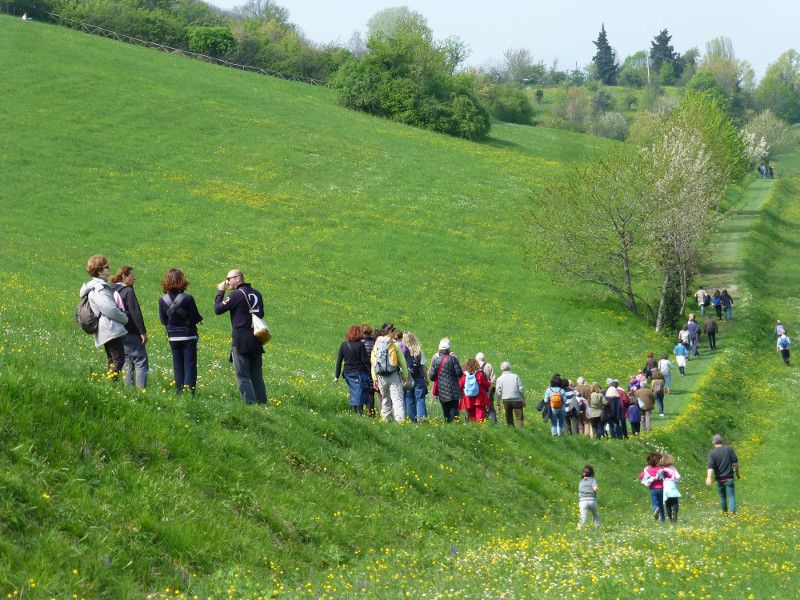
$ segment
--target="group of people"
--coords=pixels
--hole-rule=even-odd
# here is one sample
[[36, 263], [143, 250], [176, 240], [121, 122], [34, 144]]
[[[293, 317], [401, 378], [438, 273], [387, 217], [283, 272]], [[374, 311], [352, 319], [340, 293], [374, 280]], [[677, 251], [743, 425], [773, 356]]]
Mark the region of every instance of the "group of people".
[[[97, 320], [93, 330], [95, 346], [105, 348], [108, 364], [108, 378], [115, 381], [123, 371], [126, 385], [144, 389], [148, 382], [149, 363], [146, 346], [149, 340], [140, 305], [134, 289], [136, 278], [134, 268], [129, 266], [120, 267], [114, 275], [106, 257], [101, 254], [88, 258], [86, 271], [92, 278], [81, 287], [79, 297], [87, 299], [92, 313]], [[218, 285], [214, 303], [214, 314], [229, 313], [232, 327], [232, 341], [229, 359], [233, 363], [238, 390], [247, 404], [264, 404], [268, 400], [262, 367], [263, 345], [253, 333], [252, 316], [264, 317], [264, 309], [262, 295], [245, 281], [243, 272], [233, 268]], [[197, 382], [197, 366], [198, 326], [203, 320], [193, 296], [185, 292], [190, 284], [181, 269], [174, 268], [167, 271], [162, 282], [163, 295], [158, 300], [160, 321], [165, 328], [173, 360], [174, 385], [177, 393], [188, 391], [194, 395]]]
[[[681, 476], [674, 464], [674, 458], [668, 453], [650, 452], [647, 457], [647, 464], [638, 476], [638, 480], [648, 488], [654, 520], [662, 522], [668, 519], [672, 522], [677, 522], [681, 493], [678, 485], [681, 480]], [[724, 514], [736, 514], [735, 484], [733, 478], [740, 478], [738, 458], [732, 447], [725, 445], [723, 435], [715, 434], [712, 438], [713, 447], [707, 458], [708, 467], [705, 484], [709, 486], [716, 482], [720, 498], [721, 509]], [[579, 530], [587, 525], [590, 515], [595, 527], [599, 527], [601, 522], [597, 500], [597, 496], [599, 488], [593, 465], [586, 465], [582, 470], [578, 490], [579, 514]]]
[[[367, 323], [349, 326], [339, 349], [335, 367], [334, 382], [344, 379], [348, 385], [349, 405], [356, 414], [376, 415], [376, 397], [381, 418], [385, 420], [418, 422], [428, 417], [426, 399], [429, 393], [439, 401], [445, 421], [450, 423], [463, 415], [465, 421], [497, 421], [498, 410], [504, 413], [506, 425], [522, 427], [526, 402], [525, 388], [519, 376], [513, 372], [508, 361], [501, 363], [499, 376], [482, 352], [462, 362], [452, 350], [450, 338], [443, 338], [429, 363], [416, 336], [410, 331], [403, 332], [388, 322], [376, 331]], [[623, 385], [616, 379], [608, 378], [603, 387], [597, 382], [588, 383], [583, 376], [573, 381], [554, 374], [536, 409], [550, 422], [552, 436], [581, 435], [625, 439], [629, 434], [628, 423], [632, 435], [651, 430], [651, 413], [657, 409], [660, 416], [664, 416], [664, 397], [671, 392], [673, 363], [666, 353], [659, 359], [650, 351], [643, 367]], [[680, 359], [686, 359], [687, 348], [679, 342]], [[681, 374], [685, 374], [685, 360], [679, 360]]]
[[733, 299], [726, 289], [721, 290], [715, 289], [713, 293], [709, 294], [701, 285], [695, 294], [695, 299], [699, 307], [701, 316], [705, 315], [707, 307], [713, 307], [716, 313], [718, 319], [729, 321], [732, 320], [732, 313]]
[[768, 164], [763, 165], [759, 165], [758, 169], [759, 173], [761, 179], [767, 179], [765, 178], [774, 179], [774, 168]]

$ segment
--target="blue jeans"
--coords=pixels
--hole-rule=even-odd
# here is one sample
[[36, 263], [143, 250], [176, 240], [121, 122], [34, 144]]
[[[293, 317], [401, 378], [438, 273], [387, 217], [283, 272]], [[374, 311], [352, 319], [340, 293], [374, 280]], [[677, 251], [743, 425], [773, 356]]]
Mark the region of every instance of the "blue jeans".
[[187, 387], [193, 394], [196, 386], [197, 372], [197, 349], [198, 339], [193, 340], [173, 341], [169, 341], [172, 354], [174, 375], [176, 392], [180, 393]]
[[243, 399], [246, 404], [265, 404], [267, 400], [267, 394], [263, 377], [262, 367], [263, 363], [263, 355], [259, 352], [251, 354], [247, 353], [240, 353], [235, 346], [232, 349], [231, 356], [233, 363], [236, 376], [237, 386]]
[[149, 365], [147, 352], [145, 347], [141, 341], [141, 335], [129, 333], [123, 338], [123, 342], [125, 353], [125, 360], [123, 366], [126, 386], [134, 386], [134, 377], [136, 386], [141, 389], [146, 388], [148, 379]]
[[650, 491], [651, 505], [654, 512], [654, 517], [663, 522], [665, 521], [665, 514], [663, 496], [663, 489], [652, 489], [651, 487]]
[[730, 512], [736, 514], [735, 487], [733, 478], [725, 481], [717, 481], [721, 507], [723, 512]]
[[371, 387], [371, 378], [369, 373], [353, 371], [354, 372], [344, 372], [343, 376], [348, 385], [349, 393], [349, 405], [353, 407], [362, 407], [368, 403], [369, 397], [368, 391]]
[[551, 433], [554, 435], [565, 435], [566, 426], [565, 422], [566, 410], [563, 406], [557, 409], [552, 409], [551, 414]]
[[664, 395], [663, 391], [656, 394], [655, 393], [655, 397], [659, 413], [660, 414], [664, 414]]
[[727, 307], [723, 307], [723, 311], [724, 319], [728, 321], [732, 320], [732, 306], [725, 306]]
[[415, 382], [413, 388], [404, 390], [404, 399], [407, 417], [414, 423], [421, 419], [427, 418], [427, 409], [425, 400], [427, 393], [424, 381], [420, 382]]

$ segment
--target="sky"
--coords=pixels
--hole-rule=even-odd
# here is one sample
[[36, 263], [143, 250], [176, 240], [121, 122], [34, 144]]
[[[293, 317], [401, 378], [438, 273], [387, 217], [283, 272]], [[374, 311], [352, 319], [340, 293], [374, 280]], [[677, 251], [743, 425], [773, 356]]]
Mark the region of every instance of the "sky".
[[[605, 24], [609, 42], [616, 51], [621, 65], [625, 57], [639, 50], [649, 49], [651, 39], [666, 27], [672, 36], [672, 44], [679, 53], [694, 46], [703, 51], [707, 41], [718, 36], [730, 37], [737, 57], [749, 61], [760, 78], [767, 66], [786, 50], [800, 47], [796, 29], [800, 19], [800, 2], [796, 0], [779, 0], [769, 3], [735, 0], [674, 0], [667, 2], [612, 0], [601, 2], [586, 0], [537, 1], [511, 0], [397, 0], [278, 0], [277, 4], [289, 10], [291, 22], [295, 23], [311, 41], [319, 43], [336, 42], [345, 46], [355, 30], [365, 32], [368, 19], [378, 11], [391, 6], [405, 6], [422, 14], [426, 18], [436, 40], [456, 35], [467, 43], [472, 53], [465, 63], [473, 67], [501, 61], [504, 49], [513, 48], [528, 48], [537, 60], [542, 60], [549, 66], [555, 58], [562, 69], [584, 66], [590, 62], [595, 50], [592, 40], [596, 40], [601, 24]], [[227, 9], [243, 4], [243, 0], [205, 0], [211, 4]]]

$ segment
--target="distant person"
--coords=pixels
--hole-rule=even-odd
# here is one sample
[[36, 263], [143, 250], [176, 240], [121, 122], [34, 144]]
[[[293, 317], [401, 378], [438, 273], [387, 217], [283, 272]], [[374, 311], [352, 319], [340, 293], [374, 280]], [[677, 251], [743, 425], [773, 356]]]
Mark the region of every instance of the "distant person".
[[709, 346], [711, 350], [716, 350], [716, 336], [718, 329], [717, 323], [709, 313], [706, 317], [703, 327], [704, 332], [707, 336], [709, 342]]
[[679, 342], [675, 347], [673, 351], [675, 355], [677, 366], [678, 364], [679, 371], [682, 376], [685, 376], [685, 371], [687, 356], [688, 352], [684, 344]]
[[701, 285], [697, 291], [694, 296], [700, 311], [701, 316], [705, 314], [706, 307], [710, 305], [710, 297], [702, 285]]
[[712, 298], [712, 306], [714, 307], [718, 320], [721, 320], [723, 316], [722, 314], [721, 293], [719, 289], [714, 291]]
[[125, 352], [125, 359], [123, 367], [125, 378], [125, 385], [130, 387], [135, 385], [140, 389], [145, 389], [148, 381], [149, 364], [146, 346], [148, 338], [139, 302], [133, 287], [136, 279], [133, 267], [129, 266], [122, 266], [110, 280], [114, 291], [118, 293], [122, 301], [124, 309], [128, 317], [126, 326], [127, 333], [123, 341]]
[[722, 290], [720, 299], [723, 313], [723, 319], [727, 321], [732, 321], [732, 310], [733, 300], [726, 289]]
[[654, 352], [648, 352], [646, 358], [646, 362], [643, 371], [647, 379], [651, 379], [653, 370], [658, 369], [658, 362], [656, 358], [655, 360]]
[[775, 171], [773, 166], [772, 165], [768, 165], [767, 168], [769, 178], [772, 179], [774, 178]]
[[[253, 333], [252, 318], [253, 313], [260, 318], [264, 318], [264, 305], [261, 293], [246, 282], [242, 271], [238, 269], [231, 269], [224, 280], [217, 285], [214, 308], [215, 314], [220, 315], [226, 312], [230, 314], [232, 337], [230, 359], [233, 363], [237, 385], [241, 396], [246, 404], [267, 404], [267, 393], [263, 375], [263, 345]], [[229, 295], [225, 296], [226, 290], [230, 290]]]
[[397, 423], [403, 422], [406, 417], [404, 391], [408, 378], [408, 371], [406, 361], [400, 344], [397, 340], [397, 330], [393, 323], [385, 323], [379, 330], [371, 356], [371, 373], [373, 381], [381, 396], [381, 419], [386, 422], [393, 419]]
[[459, 409], [468, 412], [468, 421], [484, 421], [486, 418], [486, 410], [489, 404], [489, 398], [488, 394], [491, 384], [479, 367], [477, 360], [469, 357], [462, 366], [463, 371], [459, 380], [459, 384], [463, 392], [462, 399], [461, 398]]
[[568, 435], [579, 435], [579, 420], [581, 407], [579, 394], [570, 380], [566, 380], [562, 379], [562, 387], [567, 391], [565, 406], [565, 413], [566, 431]]
[[651, 389], [655, 398], [659, 411], [659, 416], [664, 418], [664, 410], [665, 382], [663, 374], [659, 370], [655, 370], [652, 382], [651, 380]]
[[433, 383], [432, 395], [438, 398], [441, 404], [444, 418], [446, 422], [451, 422], [457, 418], [462, 391], [459, 385], [459, 380], [463, 372], [457, 356], [451, 352], [451, 343], [449, 338], [443, 338], [439, 344], [438, 353], [432, 358], [429, 370], [429, 378]]
[[657, 521], [665, 522], [664, 495], [664, 478], [667, 476], [662, 468], [658, 466], [661, 459], [661, 454], [657, 452], [650, 452], [647, 458], [647, 466], [639, 475], [642, 484], [648, 486], [650, 493], [651, 505], [653, 512], [653, 518]]
[[549, 385], [544, 394], [544, 402], [550, 407], [551, 435], [556, 436], [561, 436], [565, 435], [566, 423], [565, 424], [566, 412], [565, 405], [567, 393], [562, 384], [560, 375], [557, 374], [552, 377]]
[[[625, 389], [617, 383], [617, 390], [619, 394], [619, 399], [620, 403], [619, 412], [617, 415], [617, 419], [619, 426], [622, 439], [628, 439], [627, 417], [626, 417], [628, 408], [632, 404], [629, 396]], [[640, 385], [646, 385], [646, 379], [640, 371], [641, 378], [640, 379]]]
[[91, 280], [83, 284], [79, 293], [80, 298], [87, 297], [91, 311], [98, 317], [97, 331], [93, 333], [95, 347], [103, 346], [107, 357], [108, 365], [107, 376], [109, 380], [116, 381], [125, 361], [124, 339], [127, 334], [125, 326], [129, 320], [124, 312], [121, 298], [113, 292], [107, 281], [111, 271], [107, 258], [102, 255], [94, 255], [87, 260], [86, 272], [91, 276]]
[[503, 402], [506, 424], [510, 426], [522, 427], [524, 418], [524, 408], [526, 404], [524, 387], [519, 377], [515, 373], [511, 372], [511, 364], [507, 361], [501, 362], [501, 374], [497, 379], [495, 385], [495, 394], [496, 398]]
[[405, 356], [408, 370], [410, 387], [404, 389], [404, 397], [407, 416], [414, 423], [427, 418], [426, 398], [428, 390], [427, 365], [425, 356], [415, 335], [410, 332], [404, 332], [402, 340], [406, 352]]
[[32, 19], [32, 18], [28, 16], [27, 12], [24, 12], [22, 16], [21, 15], [21, 20], [26, 21], [31, 21]]
[[194, 394], [196, 389], [198, 333], [197, 326], [203, 319], [199, 312], [193, 296], [184, 292], [190, 284], [186, 279], [181, 269], [174, 268], [167, 271], [161, 283], [164, 294], [158, 301], [160, 321], [165, 327], [172, 355], [174, 379], [176, 392], [180, 395], [185, 389]]
[[655, 395], [650, 388], [642, 388], [637, 390], [634, 395], [641, 412], [641, 431], [648, 432], [651, 430], [651, 417], [652, 411], [655, 406]]
[[709, 452], [706, 485], [711, 487], [712, 477], [716, 480], [719, 493], [722, 512], [736, 514], [736, 506], [734, 476], [738, 479], [740, 476], [738, 458], [734, 450], [729, 446], [723, 444], [724, 439], [722, 435], [716, 433], [712, 438], [713, 449]]
[[580, 402], [579, 425], [579, 432], [584, 435], [589, 436], [593, 435], [588, 413], [591, 391], [590, 386], [586, 384], [585, 378], [581, 376], [577, 378], [577, 383], [575, 387]]
[[586, 465], [582, 470], [580, 482], [578, 488], [580, 519], [578, 527], [580, 529], [586, 526], [590, 513], [592, 517], [594, 527], [599, 527], [601, 522], [597, 502], [598, 483], [595, 478], [595, 473], [592, 465]]
[[592, 429], [596, 438], [599, 439], [606, 434], [603, 420], [604, 410], [608, 402], [599, 385], [597, 382], [593, 382], [590, 388], [589, 410], [588, 414]]
[[677, 522], [678, 518], [679, 502], [681, 495], [678, 487], [681, 477], [674, 465], [674, 458], [669, 454], [663, 454], [658, 464], [663, 470], [665, 476], [663, 480], [664, 488], [663, 494], [666, 517], [672, 522]]
[[497, 413], [494, 405], [495, 389], [497, 377], [491, 364], [486, 361], [485, 356], [483, 352], [478, 352], [475, 357], [478, 362], [480, 368], [489, 381], [491, 385], [489, 392], [489, 400], [490, 404], [487, 410], [487, 419], [493, 423], [497, 423]]
[[790, 347], [791, 341], [784, 330], [784, 332], [781, 335], [777, 340], [777, 350], [781, 355], [785, 364], [788, 366], [790, 365]]
[[607, 400], [606, 411], [606, 421], [609, 426], [611, 438], [618, 439], [622, 439], [622, 428], [619, 421], [622, 416], [624, 419], [624, 412], [620, 398], [618, 381], [612, 380], [606, 390], [605, 395]]
[[[360, 325], [362, 336], [361, 343], [363, 344], [368, 357], [371, 357], [371, 353], [375, 343], [374, 328], [368, 323], [364, 323]], [[377, 393], [375, 389], [374, 383], [371, 378], [371, 369], [370, 371], [370, 381], [366, 391], [365, 406], [369, 417], [375, 417], [375, 394]]]
[[694, 314], [690, 314], [688, 323], [687, 324], [687, 330], [689, 334], [689, 338], [690, 350], [693, 356], [697, 357], [699, 354], [698, 348], [699, 344], [699, 338], [700, 330]]
[[685, 347], [686, 351], [685, 355], [687, 360], [691, 354], [691, 349], [690, 334], [688, 324], [681, 327], [681, 329], [678, 334], [678, 341]]
[[364, 345], [361, 341], [361, 327], [357, 325], [351, 325], [345, 333], [345, 340], [341, 343], [336, 361], [334, 383], [338, 382], [339, 378], [343, 376], [348, 385], [349, 397], [349, 405], [356, 414], [362, 415], [367, 396], [367, 388], [372, 385], [370, 373], [370, 362]]
[[665, 394], [669, 394], [671, 392], [672, 384], [672, 371], [673, 365], [669, 358], [669, 354], [664, 354], [658, 362], [658, 369], [661, 373], [664, 379], [664, 390]]
[[[641, 429], [641, 408], [639, 407], [638, 398], [629, 405], [626, 416], [631, 427], [631, 434], [635, 436], [639, 436]], [[635, 393], [633, 398], [636, 398]]]

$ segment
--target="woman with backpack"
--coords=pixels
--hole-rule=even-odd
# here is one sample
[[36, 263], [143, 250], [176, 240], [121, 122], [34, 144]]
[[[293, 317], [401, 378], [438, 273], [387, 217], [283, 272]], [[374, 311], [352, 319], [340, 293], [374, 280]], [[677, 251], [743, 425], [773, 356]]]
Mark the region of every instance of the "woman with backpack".
[[148, 339], [140, 306], [134, 288], [136, 277], [132, 266], [122, 266], [110, 279], [112, 290], [119, 294], [128, 319], [126, 326], [127, 333], [123, 341], [125, 353], [125, 359], [123, 367], [125, 378], [125, 385], [131, 387], [135, 385], [140, 389], [146, 389], [149, 369], [148, 357], [145, 345]]
[[[79, 294], [81, 299], [76, 316], [85, 331], [93, 333], [95, 347], [103, 346], [106, 353], [108, 364], [107, 378], [115, 382], [124, 363], [125, 354], [123, 341], [127, 333], [125, 326], [129, 319], [123, 311], [122, 300], [112, 290], [107, 281], [111, 271], [107, 258], [102, 255], [94, 255], [87, 260], [86, 272], [93, 278], [81, 287]], [[88, 304], [93, 322], [91, 326], [83, 322], [80, 317], [86, 312], [81, 310], [83, 304]]]
[[446, 422], [451, 422], [458, 417], [459, 404], [462, 396], [462, 392], [459, 382], [463, 372], [457, 356], [451, 352], [451, 343], [449, 338], [443, 338], [439, 344], [438, 352], [432, 359], [428, 373], [429, 379], [433, 382], [432, 395], [438, 398], [441, 404], [444, 418]]
[[197, 326], [203, 319], [199, 312], [194, 297], [184, 293], [190, 283], [185, 277], [181, 269], [173, 268], [168, 271], [161, 283], [164, 294], [158, 301], [160, 321], [165, 326], [172, 354], [175, 388], [178, 395], [187, 389], [194, 395], [197, 377], [197, 355], [198, 335]]
[[719, 289], [716, 289], [713, 294], [711, 299], [711, 303], [715, 310], [718, 319], [722, 320], [722, 311], [721, 294]]
[[459, 381], [459, 385], [463, 393], [459, 406], [459, 410], [463, 410], [467, 412], [469, 421], [484, 421], [486, 418], [486, 410], [490, 404], [488, 393], [491, 386], [491, 384], [481, 369], [477, 360], [473, 358], [468, 358], [462, 367], [463, 371]]
[[559, 374], [555, 374], [551, 379], [549, 387], [545, 390], [544, 399], [545, 404], [550, 407], [551, 433], [552, 436], [561, 436], [565, 435], [566, 424], [565, 423], [566, 411], [565, 407], [567, 396], [567, 392], [563, 387], [561, 378]]
[[669, 355], [665, 353], [659, 361], [658, 364], [658, 369], [662, 374], [664, 381], [664, 388], [665, 394], [670, 394], [672, 385], [671, 373], [673, 365], [669, 358]]
[[361, 327], [357, 325], [350, 326], [345, 335], [345, 339], [340, 346], [336, 363], [334, 383], [338, 382], [340, 375], [348, 382], [349, 395], [349, 405], [356, 414], [362, 415], [367, 395], [367, 389], [372, 386], [369, 358], [364, 345], [361, 341]]
[[404, 396], [407, 416], [414, 423], [427, 418], [427, 409], [425, 400], [428, 389], [428, 382], [426, 370], [426, 358], [415, 335], [410, 332], [404, 332], [402, 338], [402, 345], [408, 369], [410, 386], [404, 390]]

